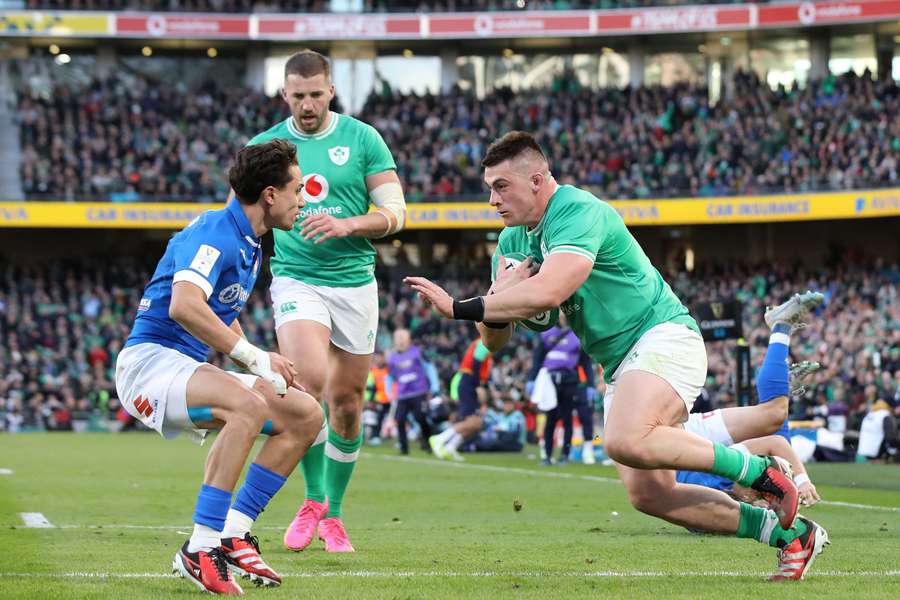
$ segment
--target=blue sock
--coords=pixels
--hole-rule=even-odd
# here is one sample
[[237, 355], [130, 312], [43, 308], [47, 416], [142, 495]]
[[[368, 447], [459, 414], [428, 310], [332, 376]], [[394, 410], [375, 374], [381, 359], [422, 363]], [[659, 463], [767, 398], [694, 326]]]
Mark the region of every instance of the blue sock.
[[209, 485], [203, 484], [199, 492], [193, 519], [194, 523], [206, 526], [220, 532], [224, 529], [225, 520], [231, 501], [232, 493]]
[[[764, 403], [772, 400], [777, 397], [789, 395], [789, 374], [788, 359], [791, 325], [778, 322], [773, 328], [764, 362], [757, 376], [757, 390], [760, 403]], [[789, 440], [788, 423], [786, 419], [777, 433]]]
[[243, 485], [238, 492], [232, 508], [255, 520], [268, 504], [270, 500], [281, 488], [286, 481], [285, 477], [255, 463], [252, 463], [249, 468]]

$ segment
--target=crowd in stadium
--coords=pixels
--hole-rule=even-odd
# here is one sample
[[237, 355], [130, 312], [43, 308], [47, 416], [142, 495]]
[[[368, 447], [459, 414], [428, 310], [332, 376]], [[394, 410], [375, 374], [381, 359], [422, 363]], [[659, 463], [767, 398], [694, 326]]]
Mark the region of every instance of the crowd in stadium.
[[[511, 128], [532, 130], [551, 156], [553, 172], [561, 182], [583, 184], [606, 199], [678, 196], [706, 196], [896, 186], [900, 177], [900, 92], [894, 80], [873, 81], [869, 74], [832, 76], [801, 89], [772, 89], [753, 73], [737, 72], [730, 96], [711, 106], [706, 89], [685, 82], [669, 87], [580, 89], [574, 78], [561, 76], [550, 90], [523, 92], [499, 89], [480, 99], [459, 90], [436, 96], [372, 94], [358, 116], [378, 129], [393, 152], [408, 201], [483, 196], [479, 163], [488, 143]], [[228, 192], [223, 172], [234, 152], [246, 142], [250, 132], [263, 130], [288, 115], [283, 101], [252, 90], [208, 83], [190, 92], [167, 83], [128, 76], [93, 81], [85, 90], [61, 83], [44, 98], [21, 86], [18, 95], [23, 189], [33, 199], [107, 198], [118, 202], [151, 199], [222, 200]]]
[[[7, 341], [0, 350], [0, 409], [6, 413], [2, 426], [10, 431], [25, 428], [70, 429], [74, 418], [115, 418], [119, 407], [113, 383], [115, 360], [130, 327], [150, 266], [125, 259], [102, 263], [81, 260], [47, 269], [20, 269], [7, 266], [0, 272], [0, 337]], [[762, 320], [765, 306], [779, 302], [798, 289], [814, 288], [825, 293], [826, 303], [792, 339], [792, 360], [817, 360], [824, 366], [808, 383], [806, 392], [793, 400], [791, 411], [793, 419], [828, 421], [828, 416], [845, 415], [847, 429], [856, 429], [873, 403], [884, 399], [900, 416], [900, 267], [876, 263], [864, 268], [806, 269], [794, 265], [754, 267], [748, 265], [699, 267], [694, 273], [669, 274], [668, 280], [686, 303], [734, 296], [744, 303], [744, 334], [751, 347], [755, 369], [760, 366], [770, 332]], [[402, 276], [418, 270], [409, 266], [401, 272], [385, 271], [381, 276], [379, 351], [389, 351], [394, 328], [409, 327], [416, 342], [437, 368], [444, 396], [466, 346], [477, 335], [471, 326], [438, 318], [400, 283]], [[524, 403], [525, 380], [531, 361], [533, 334], [522, 332], [496, 358], [491, 384], [493, 400], [508, 395]], [[709, 367], [706, 392], [713, 407], [733, 405], [733, 342], [708, 343]], [[266, 298], [266, 282], [261, 281], [241, 318], [249, 341], [267, 349], [275, 346], [271, 309]], [[462, 297], [484, 291], [484, 272], [457, 272], [443, 282], [451, 293]], [[230, 364], [219, 355], [210, 361], [220, 366]]]
[[[248, 0], [156, 0], [140, 2], [133, 0], [25, 0], [26, 8], [38, 10], [110, 10], [236, 13], [267, 12], [300, 13], [333, 11], [330, 0], [286, 0], [282, 1]], [[689, 0], [451, 0], [444, 2], [437, 1], [393, 0], [363, 0], [357, 9], [361, 12], [439, 12], [517, 10], [562, 10], [595, 8], [604, 9], [695, 4]], [[714, 0], [708, 3], [734, 3], [739, 0]]]

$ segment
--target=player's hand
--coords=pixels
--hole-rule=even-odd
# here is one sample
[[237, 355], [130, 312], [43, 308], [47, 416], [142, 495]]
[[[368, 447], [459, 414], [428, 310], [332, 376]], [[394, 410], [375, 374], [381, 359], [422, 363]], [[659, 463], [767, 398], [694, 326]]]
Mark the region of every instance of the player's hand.
[[803, 482], [798, 488], [801, 504], [805, 506], [812, 506], [818, 503], [821, 499], [817, 492], [815, 485], [810, 482]]
[[453, 308], [453, 298], [441, 287], [426, 278], [420, 277], [405, 277], [404, 282], [415, 290], [423, 301], [427, 304], [431, 305], [438, 313], [446, 318], [454, 319]]
[[532, 257], [527, 258], [514, 268], [506, 262], [505, 258], [501, 255], [498, 259], [497, 269], [494, 282], [488, 293], [497, 293], [514, 286], [534, 275], [538, 271]]
[[278, 353], [269, 352], [271, 370], [274, 374], [282, 376], [285, 388], [283, 390], [279, 389], [282, 386], [270, 381], [280, 395], [285, 395], [287, 386], [291, 388], [297, 376], [297, 372], [294, 368], [293, 362]]
[[306, 240], [311, 240], [315, 238], [314, 244], [320, 244], [329, 239], [346, 237], [352, 235], [352, 228], [347, 219], [340, 219], [328, 214], [313, 214], [304, 218], [301, 225], [300, 234]]

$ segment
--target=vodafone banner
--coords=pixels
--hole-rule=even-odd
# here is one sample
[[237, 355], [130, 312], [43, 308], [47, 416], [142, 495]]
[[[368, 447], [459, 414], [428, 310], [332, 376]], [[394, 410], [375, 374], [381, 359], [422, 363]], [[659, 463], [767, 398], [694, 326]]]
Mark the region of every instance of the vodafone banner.
[[421, 21], [427, 17], [404, 15], [348, 15], [322, 14], [320, 15], [263, 15], [258, 17], [257, 37], [261, 39], [288, 39], [293, 40], [316, 39], [422, 39]]
[[56, 36], [118, 36], [179, 39], [318, 40], [402, 40], [596, 36], [746, 30], [900, 20], [900, 0], [857, 0], [853, 1], [811, 2], [650, 7], [641, 9], [566, 11], [517, 11], [470, 13], [416, 14], [266, 14], [232, 15], [175, 13], [88, 13], [73, 11], [0, 11], [0, 36], [33, 36], [36, 30], [51, 29]]
[[723, 6], [718, 5], [663, 8], [665, 7], [634, 10], [602, 11], [597, 14], [597, 29], [600, 34], [638, 33], [642, 34], [747, 29], [753, 21], [753, 16], [756, 6], [740, 5]]
[[117, 14], [115, 20], [115, 33], [120, 36], [174, 38], [172, 39], [191, 38], [211, 39], [230, 38], [246, 39], [250, 37], [249, 16], [223, 16], [203, 14], [149, 13], [147, 14]]
[[558, 36], [577, 36], [592, 34], [592, 13], [588, 11], [564, 11], [524, 12], [509, 13], [498, 12], [486, 13], [464, 13], [441, 15], [432, 15], [428, 17], [429, 37], [441, 38], [504, 37], [531, 37], [551, 35]]
[[890, 20], [900, 17], [900, 0], [862, 0], [854, 2], [804, 2], [797, 4], [763, 6], [759, 7], [759, 19], [758, 24], [760, 28], [784, 26], [805, 26], [855, 22]]

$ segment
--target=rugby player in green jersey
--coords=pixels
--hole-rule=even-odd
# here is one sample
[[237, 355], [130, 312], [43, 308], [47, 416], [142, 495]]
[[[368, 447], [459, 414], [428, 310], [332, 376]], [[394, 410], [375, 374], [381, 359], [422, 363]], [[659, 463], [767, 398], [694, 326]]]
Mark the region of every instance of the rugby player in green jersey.
[[251, 139], [250, 145], [276, 139], [286, 139], [297, 147], [299, 164], [304, 174], [303, 194], [307, 204], [293, 230], [275, 234], [275, 255], [271, 261], [273, 278], [271, 289], [279, 350], [297, 366], [299, 382], [315, 397], [327, 403], [328, 423], [301, 463], [306, 483], [306, 499], [284, 535], [284, 543], [290, 550], [301, 551], [310, 544], [317, 530], [328, 552], [353, 552], [341, 518], [342, 500], [358, 456], [363, 437], [361, 422], [364, 391], [378, 328], [378, 298], [374, 270], [376, 251], [370, 240], [393, 234], [403, 228], [406, 206], [393, 157], [376, 129], [349, 116], [328, 110], [335, 93], [328, 59], [312, 50], [304, 50], [290, 57], [285, 66], [283, 97], [290, 108], [291, 116]]
[[[531, 134], [513, 131], [491, 144], [482, 163], [491, 201], [506, 226], [500, 236], [493, 260], [493, 285], [486, 296], [457, 301], [430, 280], [413, 276], [406, 280], [443, 317], [474, 321], [486, 346], [495, 352], [509, 340], [515, 323], [559, 307], [592, 359], [604, 366], [607, 389], [604, 399], [605, 451], [615, 462], [634, 508], [685, 527], [755, 539], [779, 549], [779, 568], [772, 579], [801, 579], [829, 539], [823, 527], [797, 515], [799, 494], [786, 465], [771, 457], [749, 455], [686, 431], [682, 426], [707, 376], [706, 350], [695, 321], [635, 241], [616, 210], [587, 191], [554, 181], [547, 159]], [[675, 482], [675, 469], [712, 472], [765, 494], [774, 510], [738, 502], [719, 490]], [[516, 257], [511, 269], [505, 257]]]

